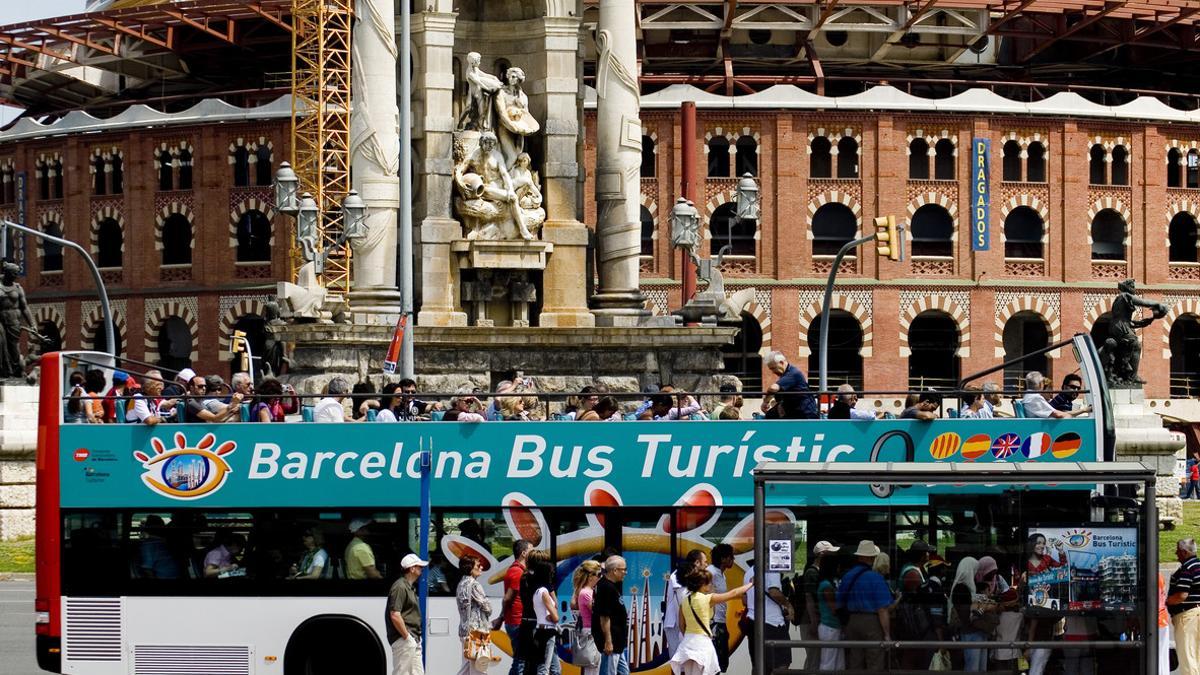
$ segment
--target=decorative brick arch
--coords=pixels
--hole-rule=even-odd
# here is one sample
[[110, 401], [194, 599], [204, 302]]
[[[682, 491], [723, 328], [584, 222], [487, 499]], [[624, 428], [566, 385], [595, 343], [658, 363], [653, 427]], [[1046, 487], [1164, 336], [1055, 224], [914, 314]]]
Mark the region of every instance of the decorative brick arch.
[[1089, 208], [1087, 215], [1087, 223], [1088, 243], [1089, 247], [1094, 243], [1091, 233], [1091, 226], [1097, 214], [1104, 210], [1112, 209], [1124, 219], [1124, 246], [1129, 247], [1133, 216], [1129, 206], [1120, 199], [1111, 197], [1102, 197], [1094, 202]]
[[906, 208], [909, 222], [909, 234], [911, 238], [911, 221], [917, 210], [926, 205], [934, 205], [945, 209], [951, 217], [953, 228], [951, 241], [957, 242], [959, 233], [959, 210], [956, 202], [948, 196], [934, 192], [930, 192], [919, 195], [908, 203]]
[[112, 206], [103, 206], [94, 213], [90, 225], [90, 245], [92, 256], [99, 256], [99, 246], [100, 226], [103, 221], [110, 219], [116, 221], [122, 233], [121, 251], [123, 255], [125, 251], [125, 238], [126, 224], [123, 214], [119, 208]]
[[221, 352], [227, 352], [230, 346], [230, 337], [238, 320], [246, 316], [253, 316], [264, 317], [266, 313], [265, 303], [262, 299], [254, 298], [242, 298], [225, 310], [220, 319], [220, 333], [219, 340]]
[[[848, 312], [857, 319], [862, 333], [862, 343], [858, 354], [866, 359], [873, 355], [873, 322], [869, 308], [853, 297], [835, 294], [832, 299], [831, 309], [839, 309]], [[802, 311], [799, 319], [800, 339], [799, 357], [808, 358], [811, 354], [811, 349], [805, 337], [814, 321], [821, 316], [822, 308], [822, 303], [818, 301], [811, 304]]]
[[758, 324], [760, 328], [762, 339], [759, 354], [764, 357], [772, 350], [772, 335], [771, 318], [767, 309], [761, 305], [754, 299], [750, 299], [745, 304], [738, 308], [742, 314], [750, 315]]
[[1043, 231], [1041, 240], [1044, 245], [1048, 242], [1048, 234], [1050, 230], [1050, 214], [1048, 205], [1042, 203], [1038, 197], [1026, 194], [1020, 194], [1011, 198], [1001, 206], [1000, 214], [1002, 223], [1001, 230], [1001, 242], [1006, 242], [1006, 233], [1003, 225], [1006, 221], [1009, 214], [1018, 207], [1027, 207], [1037, 212], [1043, 223]]
[[847, 127], [840, 129], [828, 129], [818, 126], [810, 129], [807, 138], [807, 154], [812, 155], [812, 143], [818, 137], [824, 137], [830, 142], [831, 148], [831, 155], [836, 156], [838, 153], [838, 143], [842, 138], [847, 137], [854, 139], [858, 144], [861, 152], [862, 144], [862, 139], [861, 130], [851, 127]]
[[831, 190], [819, 194], [809, 201], [807, 208], [807, 220], [806, 237], [811, 241], [813, 237], [812, 232], [813, 221], [817, 211], [826, 204], [837, 203], [847, 206], [855, 216], [856, 224], [856, 237], [861, 236], [862, 228], [862, 208], [858, 200], [851, 193], [835, 190]]
[[1162, 336], [1163, 347], [1162, 354], [1164, 359], [1170, 359], [1171, 355], [1170, 344], [1170, 335], [1174, 322], [1181, 317], [1190, 316], [1200, 319], [1200, 299], [1192, 298], [1185, 298], [1177, 301], [1169, 310], [1163, 321]]
[[653, 197], [641, 192], [639, 204], [648, 210], [652, 217], [653, 226], [652, 239], [656, 241], [659, 239], [659, 225], [660, 221], [658, 207], [656, 200]]
[[732, 130], [725, 130], [722, 126], [717, 126], [705, 132], [703, 148], [703, 154], [708, 155], [710, 152], [709, 142], [715, 138], [723, 137], [729, 142], [729, 152], [732, 154], [735, 150], [735, 145], [738, 135]]
[[46, 322], [52, 322], [56, 327], [65, 347], [67, 340], [66, 324], [63, 315], [59, 308], [51, 304], [30, 305], [31, 312], [35, 321], [35, 328]]
[[145, 361], [156, 364], [159, 360], [158, 341], [159, 332], [166, 320], [171, 317], [177, 317], [183, 320], [188, 327], [192, 341], [189, 359], [194, 362], [198, 359], [198, 324], [195, 316], [191, 309], [183, 303], [177, 300], [167, 300], [147, 312], [144, 334]]
[[[1031, 295], [1023, 295], [1013, 299], [998, 312], [995, 321], [994, 344], [996, 357], [1003, 357], [1005, 353], [1003, 341], [1003, 335], [1007, 322], [1014, 316], [1022, 312], [1032, 312], [1041, 318], [1047, 329], [1050, 343], [1062, 341], [1061, 330], [1061, 322], [1057, 312], [1053, 306], [1040, 297]], [[1049, 355], [1057, 358], [1059, 349]]]
[[1105, 314], [1110, 312], [1112, 307], [1112, 300], [1109, 296], [1100, 299], [1090, 307], [1084, 318], [1084, 331], [1090, 333], [1095, 323]]
[[1169, 249], [1170, 243], [1170, 224], [1176, 215], [1182, 213], [1186, 213], [1190, 215], [1200, 224], [1200, 203], [1186, 199], [1182, 199], [1171, 203], [1167, 206], [1166, 213], [1165, 228], [1166, 236], [1166, 244]]
[[934, 311], [947, 315], [956, 323], [959, 340], [959, 345], [956, 355], [965, 358], [970, 356], [970, 322], [969, 313], [965, 310], [953, 299], [944, 295], [926, 295], [905, 307], [900, 318], [900, 330], [899, 334], [900, 342], [900, 357], [905, 358], [911, 356], [911, 349], [909, 345], [909, 329], [913, 320], [925, 312]]
[[163, 242], [163, 230], [166, 220], [173, 215], [178, 214], [184, 216], [192, 227], [193, 231], [193, 235], [191, 239], [190, 247], [194, 250], [196, 240], [194, 223], [195, 219], [195, 214], [187, 204], [177, 201], [173, 201], [162, 208], [156, 215], [155, 240], [155, 250], [162, 251], [164, 247]]
[[[81, 331], [82, 344], [84, 349], [90, 349], [97, 336], [99, 329], [104, 323], [102, 309], [97, 305], [90, 310], [82, 322]], [[111, 309], [113, 321], [116, 325], [116, 331], [118, 338], [117, 345], [123, 345], [128, 351], [128, 333], [125, 315], [115, 307]]]
[[[60, 237], [66, 236], [62, 214], [57, 208], [53, 210], [42, 211], [38, 219], [38, 230], [45, 233], [51, 223], [58, 225]], [[40, 259], [44, 257], [45, 247], [48, 242], [43, 240], [38, 242], [33, 246], [37, 258]], [[55, 271], [56, 274], [61, 271]]]
[[229, 248], [236, 248], [238, 244], [238, 225], [242, 217], [250, 211], [259, 211], [269, 220], [271, 236], [268, 244], [273, 247], [275, 243], [275, 235], [274, 220], [277, 214], [271, 204], [256, 197], [249, 197], [236, 205], [230, 212]]

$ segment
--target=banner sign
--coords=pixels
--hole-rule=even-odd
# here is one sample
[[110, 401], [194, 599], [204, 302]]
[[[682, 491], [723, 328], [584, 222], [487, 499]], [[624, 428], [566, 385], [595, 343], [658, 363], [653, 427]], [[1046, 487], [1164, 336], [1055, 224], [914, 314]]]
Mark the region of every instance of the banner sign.
[[[26, 266], [25, 237], [24, 233], [14, 231], [9, 232], [9, 241], [5, 242], [8, 261], [14, 262], [19, 268], [18, 276], [25, 277], [27, 273]], [[16, 172], [15, 180], [16, 200], [17, 211], [16, 218], [17, 224], [29, 226], [27, 211], [27, 191], [28, 185], [27, 181], [28, 175], [26, 171]]]
[[[266, 424], [60, 425], [61, 500], [64, 507], [178, 506], [183, 502], [202, 502], [205, 507], [298, 506], [414, 506], [419, 504], [421, 451], [431, 452], [434, 506], [494, 506], [514, 500], [545, 505], [585, 505], [598, 496], [620, 505], [665, 506], [692, 495], [710, 504], [750, 506], [753, 502], [752, 469], [761, 462], [1075, 462], [1099, 460], [1094, 420], [1076, 418], [1055, 420], [1007, 419], [986, 420], [764, 421], [607, 422], [583, 425], [572, 422], [443, 422], [332, 424]], [[926, 503], [928, 494], [962, 491], [952, 486], [897, 486], [882, 493], [867, 486], [778, 486], [772, 497], [788, 503], [833, 504]]]
[[990, 139], [975, 137], [972, 141], [972, 186], [971, 209], [972, 235], [971, 239], [973, 251], [990, 251]]
[[1134, 611], [1138, 595], [1138, 531], [1131, 527], [1092, 527], [1085, 524], [1072, 526], [1043, 526], [1031, 528], [1027, 540], [1027, 550], [1024, 556], [1028, 578], [1027, 606], [1031, 608], [1058, 612], [1095, 610], [1118, 611]]
[[393, 335], [384, 359], [383, 370], [385, 374], [394, 374], [397, 370], [401, 355], [403, 341], [406, 328], [407, 315], [402, 313], [395, 327]]

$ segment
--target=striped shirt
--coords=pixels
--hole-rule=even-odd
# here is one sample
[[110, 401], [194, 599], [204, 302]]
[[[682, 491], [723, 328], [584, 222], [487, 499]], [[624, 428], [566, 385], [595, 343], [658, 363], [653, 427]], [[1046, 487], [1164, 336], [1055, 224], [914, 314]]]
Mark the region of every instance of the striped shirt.
[[1172, 616], [1176, 615], [1194, 608], [1200, 607], [1200, 558], [1193, 556], [1183, 563], [1179, 569], [1171, 576], [1168, 596], [1186, 592], [1186, 598], [1180, 603], [1170, 606], [1169, 610]]

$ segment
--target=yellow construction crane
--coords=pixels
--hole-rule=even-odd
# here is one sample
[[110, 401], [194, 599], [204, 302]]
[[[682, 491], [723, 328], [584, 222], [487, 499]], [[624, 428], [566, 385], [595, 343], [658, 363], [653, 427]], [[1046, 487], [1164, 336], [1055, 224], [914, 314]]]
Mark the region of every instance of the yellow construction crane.
[[[292, 0], [293, 41], [292, 74], [291, 162], [300, 182], [300, 192], [310, 192], [320, 210], [318, 241], [328, 255], [321, 281], [329, 290], [347, 294], [350, 288], [351, 254], [349, 245], [337, 244], [344, 225], [340, 205], [351, 189], [350, 166], [351, 54], [353, 0]], [[301, 256], [294, 236], [291, 257], [293, 279], [300, 264]]]

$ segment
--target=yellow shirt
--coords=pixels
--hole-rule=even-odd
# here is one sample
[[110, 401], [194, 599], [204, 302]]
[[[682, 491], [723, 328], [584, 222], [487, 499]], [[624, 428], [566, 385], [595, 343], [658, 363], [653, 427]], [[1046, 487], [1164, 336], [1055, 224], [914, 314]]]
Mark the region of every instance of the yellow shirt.
[[368, 566], [375, 566], [375, 559], [372, 548], [364, 541], [355, 536], [348, 544], [345, 551], [346, 578], [353, 580], [361, 580], [366, 578], [364, 568]]
[[709, 635], [709, 627], [712, 618], [713, 612], [710, 594], [695, 592], [685, 597], [681, 607], [684, 623], [684, 632], [705, 635]]

